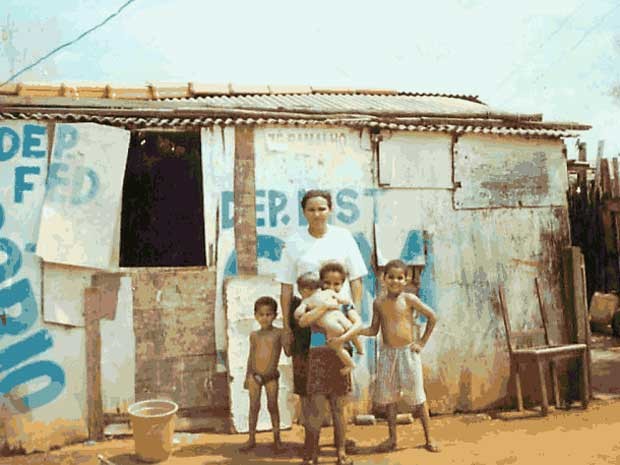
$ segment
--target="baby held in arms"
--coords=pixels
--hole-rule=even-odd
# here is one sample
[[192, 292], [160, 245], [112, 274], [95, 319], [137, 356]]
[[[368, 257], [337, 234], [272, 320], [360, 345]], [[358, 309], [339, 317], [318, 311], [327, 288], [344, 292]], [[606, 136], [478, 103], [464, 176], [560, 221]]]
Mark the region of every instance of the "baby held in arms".
[[[338, 293], [346, 280], [346, 271], [343, 265], [337, 262], [328, 262], [322, 266], [318, 275], [312, 272], [301, 275], [296, 282], [303, 300], [294, 313], [294, 317], [298, 322], [305, 313], [315, 309], [323, 309], [325, 313], [313, 324], [324, 332], [328, 340], [342, 336], [354, 325], [353, 321], [348, 316], [349, 312], [356, 312], [350, 300], [341, 297]], [[356, 366], [350, 354], [345, 347], [345, 340], [335, 346], [331, 345], [345, 366], [341, 371], [342, 375], [349, 372]], [[362, 345], [356, 336], [349, 338], [358, 353], [363, 354]]]

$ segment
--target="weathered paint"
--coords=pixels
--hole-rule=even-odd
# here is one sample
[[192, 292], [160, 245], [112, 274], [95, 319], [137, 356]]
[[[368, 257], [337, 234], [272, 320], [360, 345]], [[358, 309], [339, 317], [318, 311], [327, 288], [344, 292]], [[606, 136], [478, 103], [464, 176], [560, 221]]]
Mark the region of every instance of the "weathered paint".
[[129, 405], [135, 401], [135, 391], [136, 353], [135, 348], [136, 340], [133, 325], [133, 302], [132, 281], [130, 276], [122, 276], [120, 282], [114, 319], [102, 319], [100, 323], [101, 345], [101, 355], [102, 403], [104, 412], [121, 413], [126, 413]]
[[[421, 298], [435, 308], [439, 316], [439, 322], [424, 352], [427, 393], [432, 410], [440, 412], [483, 409], [501, 402], [506, 393], [509, 370], [507, 351], [495, 296], [498, 284], [505, 285], [513, 329], [518, 330], [539, 324], [539, 313], [534, 292], [534, 276], [544, 276], [547, 308], [561, 308], [561, 285], [555, 262], [559, 247], [568, 244], [566, 223], [557, 214], [558, 208], [532, 208], [458, 211], [451, 214], [451, 193], [416, 190], [388, 190], [379, 199], [378, 224], [396, 224], [404, 230], [424, 230], [428, 232], [426, 266], [422, 276]], [[555, 331], [562, 325], [561, 316], [554, 311]], [[545, 237], [558, 237], [558, 243], [549, 246]], [[524, 266], [521, 261], [538, 263], [538, 267]], [[432, 256], [432, 269], [428, 268]], [[408, 214], [400, 214], [405, 208]]]
[[88, 123], [75, 125], [57, 124], [56, 129], [37, 244], [37, 252], [45, 261], [102, 269], [113, 269], [118, 267], [118, 261], [113, 262], [113, 257], [118, 251], [113, 244], [119, 223], [122, 190], [129, 140], [129, 131], [112, 127]]
[[[394, 257], [422, 267], [419, 294], [424, 301], [435, 308], [440, 316], [440, 323], [428, 346], [424, 357], [429, 398], [434, 411], [475, 410], [504, 402], [509, 371], [507, 355], [494, 301], [495, 290], [500, 282], [516, 293], [516, 301], [526, 301], [517, 313], [523, 323], [534, 324], [539, 315], [533, 293], [533, 276], [545, 274], [548, 268], [557, 269], [556, 250], [567, 241], [567, 226], [557, 214], [564, 208], [530, 208], [469, 211], [455, 211], [453, 206], [451, 138], [443, 135], [391, 135], [392, 150], [404, 154], [421, 154], [403, 161], [405, 168], [412, 169], [412, 163], [425, 164], [425, 172], [436, 174], [405, 186], [403, 176], [397, 189], [376, 187], [372, 156], [367, 142], [354, 143], [366, 136], [336, 129], [323, 135], [314, 128], [294, 129], [269, 128], [256, 131], [256, 186], [259, 274], [272, 275], [280, 255], [281, 242], [296, 228], [306, 226], [297, 203], [306, 188], [317, 187], [331, 189], [334, 194], [333, 222], [352, 230], [369, 265], [375, 249], [379, 265]], [[488, 136], [471, 136], [477, 147], [504, 145], [502, 149], [508, 153], [531, 154], [541, 149], [541, 143]], [[375, 360], [366, 359], [355, 374], [354, 397], [368, 400]], [[232, 241], [219, 243], [218, 254], [224, 276], [237, 273]], [[232, 192], [221, 193], [221, 236], [232, 231]], [[561, 305], [560, 284], [555, 278], [545, 281], [547, 305], [557, 307]], [[376, 278], [372, 272], [365, 280], [366, 293], [362, 317], [368, 323]], [[548, 163], [540, 169], [551, 169], [561, 158], [561, 145], [543, 144]], [[559, 199], [556, 191], [561, 188], [560, 175], [546, 174], [549, 192]], [[476, 172], [467, 169], [455, 177], [462, 183], [476, 183]], [[339, 162], [347, 167], [340, 171]], [[554, 236], [557, 243], [548, 244]], [[374, 354], [373, 346], [366, 353]]]
[[84, 327], [84, 290], [90, 286], [94, 270], [84, 268], [43, 262], [43, 293], [44, 297], [43, 318], [45, 322], [77, 327]]
[[442, 134], [419, 134], [407, 132], [382, 132], [382, 140], [380, 144], [378, 182], [380, 186], [396, 188], [426, 188], [439, 189], [452, 188], [452, 165], [451, 148], [452, 140], [450, 135]]
[[[248, 432], [249, 392], [243, 388], [246, 371], [249, 349], [249, 336], [251, 331], [259, 329], [259, 325], [254, 318], [253, 311], [253, 306], [256, 299], [265, 295], [270, 296], [278, 300], [280, 287], [273, 280], [267, 277], [257, 276], [252, 277], [243, 276], [230, 278], [225, 283], [225, 301], [228, 324], [227, 328], [228, 346], [229, 374], [231, 378], [230, 390], [231, 394], [231, 410], [234, 428], [236, 432]], [[295, 401], [293, 386], [291, 359], [282, 353], [278, 367], [281, 375], [279, 383], [278, 401], [280, 409], [280, 422], [281, 428], [289, 428], [292, 423]], [[261, 406], [257, 426], [258, 431], [271, 429], [271, 423], [267, 407], [266, 395], [263, 388], [261, 396]], [[282, 328], [281, 309], [278, 309], [278, 317], [273, 325]]]
[[[44, 450], [52, 446], [86, 437], [86, 426], [84, 418], [85, 396], [83, 380], [85, 364], [83, 351], [75, 349], [84, 346], [84, 332], [80, 329], [69, 329], [47, 325], [41, 320], [41, 260], [33, 254], [44, 193], [44, 183], [47, 171], [47, 126], [26, 122], [10, 122], [0, 126], [0, 238], [4, 261], [0, 266], [0, 306], [6, 314], [6, 324], [0, 324], [0, 366], [5, 367], [0, 374], [0, 414], [4, 428], [0, 441], [5, 442], [9, 448], [22, 448], [27, 451]], [[33, 434], [42, 424], [56, 426], [56, 431], [47, 427], [39, 433]]]
[[234, 248], [234, 235], [231, 227], [223, 228], [223, 192], [228, 192], [232, 201], [233, 178], [234, 168], [234, 144], [235, 140], [233, 127], [213, 127], [201, 129], [201, 142], [203, 193], [205, 225], [205, 248], [207, 252], [208, 259], [207, 263], [216, 266], [215, 316], [214, 314], [215, 342], [217, 354], [217, 372], [226, 373], [226, 317], [223, 304], [223, 285], [225, 264], [229, 257], [222, 257], [222, 250], [227, 251]]
[[455, 182], [459, 186], [454, 193], [454, 207], [460, 209], [535, 206], [565, 206], [568, 177], [565, 157], [562, 151], [563, 143], [558, 140], [525, 139], [514, 137], [496, 137], [485, 135], [466, 135], [460, 137], [454, 149]]

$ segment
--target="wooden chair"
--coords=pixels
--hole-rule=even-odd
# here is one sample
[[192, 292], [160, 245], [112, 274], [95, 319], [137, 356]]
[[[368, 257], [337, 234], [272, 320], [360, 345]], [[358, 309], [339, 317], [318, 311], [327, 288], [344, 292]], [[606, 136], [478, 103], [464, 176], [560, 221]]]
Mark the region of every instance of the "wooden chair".
[[546, 312], [541, 297], [538, 281], [535, 277], [535, 284], [543, 328], [544, 344], [532, 347], [514, 347], [513, 342], [513, 337], [518, 334], [520, 336], [534, 335], [541, 330], [536, 330], [519, 333], [512, 333], [507, 310], [503, 286], [501, 284], [498, 290], [500, 306], [503, 318], [511, 365], [514, 369], [514, 378], [518, 410], [523, 412], [523, 402], [520, 375], [520, 365], [526, 363], [536, 363], [542, 400], [542, 414], [547, 416], [549, 409], [548, 398], [544, 370], [545, 365], [550, 365], [554, 400], [556, 408], [560, 406], [560, 399], [558, 382], [556, 360], [564, 358], [581, 358], [581, 399], [583, 407], [587, 409], [589, 397], [589, 384], [587, 364], [587, 344], [569, 344], [555, 345], [550, 343], [548, 332], [548, 322]]

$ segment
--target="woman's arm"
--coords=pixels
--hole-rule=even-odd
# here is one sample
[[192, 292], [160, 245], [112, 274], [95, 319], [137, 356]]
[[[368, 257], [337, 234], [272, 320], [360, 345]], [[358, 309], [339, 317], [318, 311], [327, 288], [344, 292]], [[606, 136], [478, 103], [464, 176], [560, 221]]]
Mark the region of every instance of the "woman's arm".
[[283, 323], [283, 332], [282, 341], [286, 350], [290, 351], [290, 347], [293, 341], [293, 336], [290, 324], [290, 308], [293, 295], [293, 285], [282, 283], [281, 288], [280, 300]]
[[362, 277], [350, 281], [351, 294], [354, 306], [358, 309], [362, 309], [363, 286], [362, 281]]
[[303, 302], [295, 309], [293, 316], [297, 322], [298, 322], [305, 313], [308, 307], [307, 303], [305, 301], [301, 301]]

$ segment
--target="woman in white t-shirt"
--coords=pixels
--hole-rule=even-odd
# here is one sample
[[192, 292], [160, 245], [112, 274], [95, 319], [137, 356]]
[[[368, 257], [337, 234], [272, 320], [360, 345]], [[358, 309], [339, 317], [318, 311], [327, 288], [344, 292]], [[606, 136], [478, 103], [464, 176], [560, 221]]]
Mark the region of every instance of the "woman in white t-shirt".
[[[345, 425], [343, 408], [345, 395], [351, 388], [350, 375], [342, 375], [338, 372], [343, 365], [333, 350], [326, 346], [316, 347], [317, 327], [312, 338], [305, 328], [321, 317], [327, 309], [319, 308], [309, 311], [297, 322], [292, 315], [300, 300], [293, 296], [293, 290], [297, 277], [309, 271], [317, 272], [325, 261], [338, 261], [347, 268], [349, 285], [343, 286], [343, 296], [350, 297], [357, 309], [361, 309], [363, 290], [362, 279], [368, 272], [356, 242], [348, 230], [326, 223], [333, 209], [330, 192], [319, 190], [311, 190], [306, 193], [301, 202], [303, 213], [308, 222], [308, 228], [294, 234], [286, 241], [277, 278], [281, 285], [281, 303], [284, 325], [284, 342], [290, 346], [293, 358], [295, 392], [301, 396], [305, 422], [304, 463], [317, 462], [319, 438], [325, 404], [329, 402], [334, 422], [334, 432], [339, 464], [344, 465], [348, 463], [345, 448]], [[349, 315], [354, 322], [352, 328], [338, 338], [342, 342], [349, 340], [360, 329], [361, 319], [354, 309]]]

